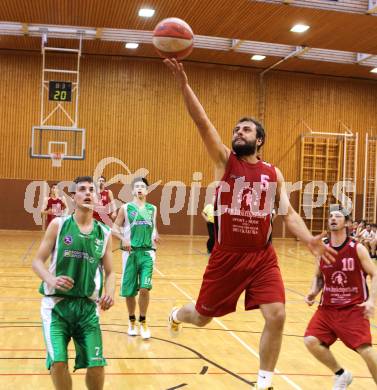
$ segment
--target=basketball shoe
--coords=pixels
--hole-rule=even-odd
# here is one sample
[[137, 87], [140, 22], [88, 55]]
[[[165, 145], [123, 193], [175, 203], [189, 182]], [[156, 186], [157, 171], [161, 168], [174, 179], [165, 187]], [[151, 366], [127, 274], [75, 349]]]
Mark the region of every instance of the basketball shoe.
[[347, 371], [343, 371], [345, 372], [341, 375], [336, 375], [334, 379], [334, 381], [333, 390], [345, 390], [351, 383], [353, 379], [353, 377], [351, 373]]
[[141, 322], [140, 323], [140, 335], [142, 339], [149, 339], [151, 337], [151, 333], [146, 322], [147, 321], [143, 321]]
[[178, 322], [176, 322], [173, 318], [173, 313], [179, 309], [178, 307], [173, 307], [170, 313], [168, 320], [168, 326], [170, 333], [171, 336], [173, 337], [177, 337], [181, 331], [183, 326], [182, 323]]
[[130, 321], [132, 320], [129, 320], [129, 324], [127, 333], [131, 336], [136, 336], [138, 335], [138, 331], [136, 323], [136, 320]]

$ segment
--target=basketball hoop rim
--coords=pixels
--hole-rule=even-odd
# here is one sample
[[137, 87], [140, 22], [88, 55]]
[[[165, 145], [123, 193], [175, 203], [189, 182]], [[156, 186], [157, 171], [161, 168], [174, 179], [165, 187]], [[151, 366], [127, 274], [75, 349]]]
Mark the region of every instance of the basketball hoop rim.
[[52, 166], [55, 167], [61, 167], [62, 161], [64, 158], [65, 154], [61, 153], [50, 153], [50, 158], [52, 162]]
[[65, 154], [61, 153], [51, 153], [49, 154], [51, 159], [64, 159]]

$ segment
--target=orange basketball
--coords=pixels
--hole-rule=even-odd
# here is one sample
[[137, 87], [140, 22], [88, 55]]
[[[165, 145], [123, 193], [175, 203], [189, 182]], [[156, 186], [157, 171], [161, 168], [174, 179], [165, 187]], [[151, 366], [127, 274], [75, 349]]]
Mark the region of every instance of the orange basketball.
[[161, 57], [182, 59], [188, 56], [192, 52], [194, 35], [190, 26], [184, 21], [178, 18], [167, 18], [158, 23], [153, 32], [153, 44], [156, 50]]

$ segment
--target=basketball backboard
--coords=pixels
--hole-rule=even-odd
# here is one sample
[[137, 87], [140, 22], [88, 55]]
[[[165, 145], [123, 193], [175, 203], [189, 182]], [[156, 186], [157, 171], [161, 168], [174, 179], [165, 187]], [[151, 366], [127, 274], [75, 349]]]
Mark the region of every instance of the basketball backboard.
[[81, 160], [85, 158], [85, 129], [67, 127], [49, 126], [33, 126], [32, 131], [32, 137], [30, 151], [30, 158], [51, 158], [51, 154], [56, 153], [63, 154], [65, 160]]

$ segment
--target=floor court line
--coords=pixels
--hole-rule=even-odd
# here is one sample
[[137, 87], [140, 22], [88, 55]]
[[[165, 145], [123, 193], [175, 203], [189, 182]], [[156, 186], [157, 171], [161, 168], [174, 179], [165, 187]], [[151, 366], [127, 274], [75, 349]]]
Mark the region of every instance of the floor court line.
[[[227, 333], [231, 335], [234, 338], [247, 350], [255, 357], [259, 360], [259, 354], [251, 347], [247, 344], [232, 331], [224, 324], [218, 319], [214, 317], [214, 321], [224, 329], [228, 331]], [[278, 369], [275, 368], [275, 372], [280, 375], [282, 379], [283, 379], [291, 386], [295, 389], [298, 390], [302, 390], [302, 388], [285, 375], [281, 373]], [[182, 294], [187, 298], [195, 304], [195, 300], [175, 283], [174, 282], [170, 282], [170, 284], [174, 287]], [[163, 277], [165, 277], [165, 275], [155, 267], [155, 270]]]
[[[197, 372], [106, 372], [106, 376], [132, 376], [155, 375], [163, 376], [176, 375], [201, 375]], [[38, 372], [34, 373], [0, 373], [0, 376], [50, 376], [49, 372], [44, 373]], [[294, 373], [280, 374], [276, 373], [277, 376], [288, 375], [296, 376], [300, 376], [327, 377], [331, 378], [334, 376], [330, 374], [299, 373]], [[206, 372], [205, 376], [206, 375], [228, 375], [228, 373], [219, 371], [220, 372]], [[255, 376], [258, 372], [238, 372], [235, 374], [242, 375], [251, 375]], [[370, 380], [370, 377], [364, 376], [359, 376], [357, 375], [352, 378]], [[70, 373], [74, 376], [80, 376], [86, 375], [85, 372], [77, 373]]]
[[32, 242], [31, 244], [24, 255], [21, 260], [22, 262], [23, 263], [24, 263], [30, 253], [30, 252], [32, 249], [37, 240], [37, 238], [35, 238]]

